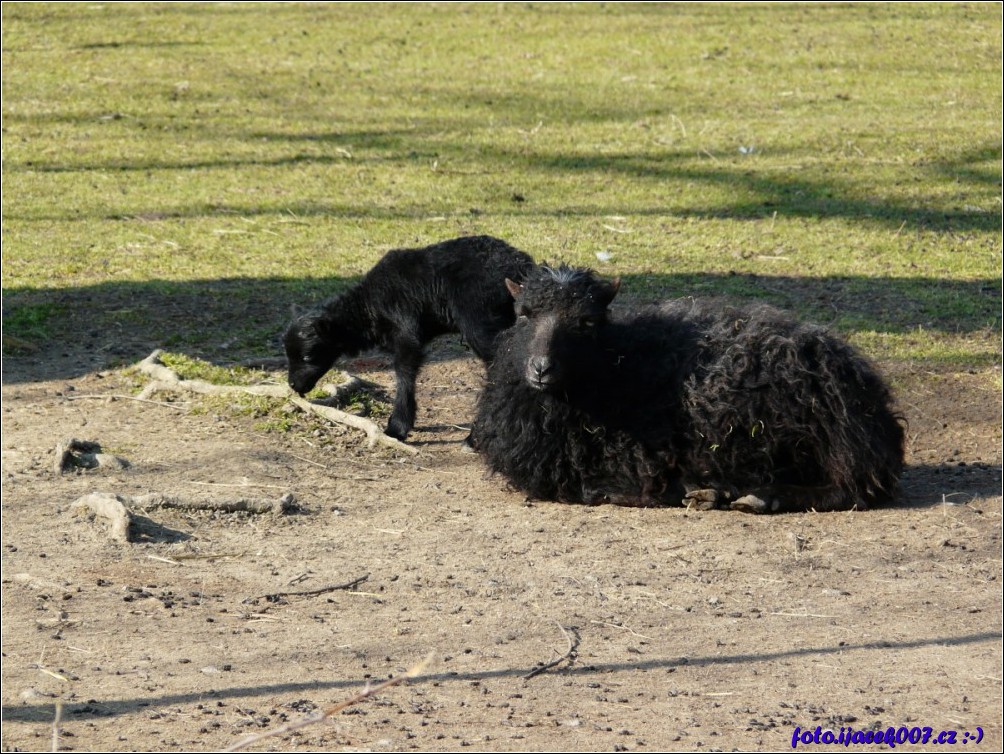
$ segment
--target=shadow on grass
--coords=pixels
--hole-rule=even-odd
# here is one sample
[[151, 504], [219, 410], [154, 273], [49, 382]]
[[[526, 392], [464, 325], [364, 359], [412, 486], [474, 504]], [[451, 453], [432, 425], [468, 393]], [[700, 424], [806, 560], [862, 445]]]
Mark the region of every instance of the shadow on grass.
[[[253, 357], [282, 356], [281, 335], [296, 306], [310, 306], [344, 290], [356, 279], [326, 278], [322, 279], [232, 279], [180, 282], [107, 283], [79, 288], [3, 291], [4, 351], [3, 380], [6, 384], [52, 379], [70, 379], [95, 370], [137, 361], [158, 347], [178, 351], [221, 365]], [[1000, 280], [957, 281], [925, 278], [801, 277], [690, 273], [622, 276], [622, 293], [615, 306], [653, 302], [685, 296], [721, 296], [742, 301], [763, 300], [843, 333], [966, 335], [995, 332], [1000, 326]]]
[[[880, 186], [873, 197], [864, 198], [855, 195], [855, 187], [842, 184], [839, 179], [817, 180], [792, 171], [778, 173], [768, 165], [760, 166], [752, 162], [748, 167], [718, 166], [710, 158], [706, 164], [668, 165], [666, 155], [536, 156], [534, 164], [550, 166], [556, 172], [621, 172], [640, 178], [718, 186], [751, 198], [718, 206], [692, 206], [667, 209], [665, 214], [680, 217], [757, 220], [774, 216], [818, 219], [839, 218], [944, 232], [993, 231], [1001, 229], [1001, 214], [967, 206], [947, 206], [934, 197], [929, 203], [920, 198], [916, 203], [883, 198]], [[937, 172], [949, 174], [959, 180], [967, 179], [978, 184], [987, 183], [985, 175], [972, 167], [967, 168], [947, 161], [938, 163]]]
[[[782, 651], [750, 654], [654, 659], [624, 662], [581, 664], [553, 669], [550, 673], [573, 679], [587, 679], [611, 672], [638, 672], [686, 667], [710, 667], [734, 665], [756, 665], [775, 661], [849, 654], [859, 652], [875, 652], [906, 651], [931, 647], [947, 648], [1001, 642], [999, 631], [902, 641], [882, 640], [854, 643], [842, 642], [838, 645], [800, 648]], [[360, 690], [370, 683], [364, 679], [309, 681], [222, 688], [213, 690], [124, 699], [92, 700], [82, 704], [64, 705], [65, 720], [83, 720], [132, 714], [140, 711], [178, 705], [202, 703], [207, 699], [241, 699], [251, 697], [271, 697], [282, 694], [318, 693], [335, 690], [348, 693]], [[450, 683], [524, 678], [532, 668], [483, 669], [475, 671], [428, 673], [409, 680], [409, 685]], [[52, 703], [3, 706], [2, 715], [5, 722], [49, 723], [54, 719], [55, 707]]]
[[[946, 207], [910, 205], [900, 201], [856, 198], [843, 193], [839, 186], [788, 177], [769, 176], [710, 168], [673, 171], [671, 177], [657, 181], [664, 190], [667, 180], [713, 184], [735, 188], [738, 193], [754, 194], [751, 199], [724, 205], [678, 207], [658, 204], [649, 206], [611, 204], [605, 207], [567, 205], [556, 208], [535, 209], [531, 203], [521, 204], [518, 209], [501, 205], [491, 208], [490, 214], [501, 217], [567, 217], [609, 215], [632, 215], [677, 218], [760, 220], [778, 217], [814, 219], [842, 218], [868, 223], [945, 233], [1000, 232], [1002, 214], [967, 205]], [[301, 217], [331, 217], [347, 219], [425, 219], [431, 215], [454, 212], [456, 207], [431, 203], [389, 208], [333, 201], [311, 201], [269, 205], [204, 203], [166, 208], [92, 212], [73, 210], [27, 214], [7, 213], [7, 220], [26, 222], [55, 222], [91, 220], [155, 219], [193, 219], [223, 215], [251, 217], [288, 213]], [[344, 162], [344, 157], [297, 154], [282, 157], [239, 160], [225, 166], [215, 161], [196, 161], [167, 168], [157, 165], [141, 168], [111, 165], [95, 170], [197, 170], [249, 166], [285, 168], [303, 164], [334, 164]], [[650, 169], [632, 159], [615, 169], [644, 172]], [[77, 172], [74, 166], [49, 166], [48, 171]], [[594, 162], [596, 173], [610, 168], [611, 161]], [[574, 158], [557, 162], [566, 166], [581, 160]], [[651, 176], [658, 176], [660, 171], [652, 168]]]
[[[283, 180], [284, 171], [306, 165], [333, 165], [351, 158], [354, 163], [379, 163], [388, 170], [427, 169], [430, 162], [437, 159], [487, 174], [496, 166], [535, 181], [535, 177], [620, 176], [654, 188], [653, 196], [667, 196], [667, 188], [678, 184], [681, 198], [693, 193], [693, 186], [707, 186], [737, 197], [708, 203], [638, 205], [580, 209], [572, 204], [555, 209], [535, 210], [532, 201], [517, 208], [494, 207], [491, 212], [524, 216], [574, 216], [580, 214], [625, 214], [722, 219], [757, 220], [774, 216], [817, 219], [838, 218], [899, 228], [904, 226], [939, 232], [1000, 231], [1001, 214], [998, 208], [1000, 144], [989, 143], [961, 153], [901, 167], [895, 175], [877, 174], [874, 185], [860, 186], [845, 177], [844, 169], [864, 177], [864, 168], [852, 162], [798, 167], [797, 162], [814, 154], [808, 145], [792, 144], [782, 154], [769, 147], [746, 159], [736, 161], [735, 154], [714, 156], [694, 146], [654, 147], [616, 153], [566, 153], [529, 149], [513, 149], [487, 142], [478, 147], [478, 163], [471, 164], [470, 145], [453, 143], [447, 135], [471, 131], [468, 121], [432, 118], [406, 128], [323, 130], [299, 133], [261, 130], [224, 135], [267, 146], [262, 154], [206, 159], [121, 158], [93, 161], [19, 161], [14, 154], [4, 162], [8, 182], [21, 172], [52, 173], [198, 171], [249, 168], [264, 169], [276, 182]], [[223, 213], [256, 216], [288, 210], [299, 216], [328, 216], [348, 218], [390, 217], [395, 218], [424, 217], [448, 209], [429, 202], [409, 207], [386, 209], [336, 199], [279, 206], [198, 204], [124, 211], [79, 212], [66, 208], [22, 214], [7, 212], [6, 219], [25, 222], [121, 219], [125, 217], [194, 218]], [[10, 114], [8, 120], [38, 125], [56, 122], [99, 124], [108, 114], [98, 111], [88, 114]], [[899, 185], [912, 179], [931, 186], [931, 194], [901, 198]], [[629, 122], [642, 114], [620, 111], [602, 114], [599, 120]], [[576, 102], [570, 124], [579, 123], [588, 107]], [[774, 162], [781, 158], [796, 165], [779, 169]], [[199, 126], [184, 122], [186, 136]], [[123, 122], [137, 121], [139, 129], [147, 118], [135, 117]], [[219, 134], [205, 133], [203, 140], [218, 140]], [[309, 146], [310, 152], [298, 151], [298, 145]], [[948, 185], [952, 199], [944, 195]]]

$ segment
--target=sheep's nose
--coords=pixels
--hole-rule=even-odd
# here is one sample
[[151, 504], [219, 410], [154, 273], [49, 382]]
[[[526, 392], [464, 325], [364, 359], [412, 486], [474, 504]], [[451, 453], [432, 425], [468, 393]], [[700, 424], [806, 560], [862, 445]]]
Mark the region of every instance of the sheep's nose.
[[546, 356], [538, 356], [529, 359], [527, 367], [527, 378], [530, 385], [538, 389], [544, 389], [553, 382], [554, 376], [553, 363], [550, 357]]
[[302, 398], [310, 389], [305, 390], [304, 387], [299, 380], [293, 377], [289, 377], [287, 381], [290, 389]]

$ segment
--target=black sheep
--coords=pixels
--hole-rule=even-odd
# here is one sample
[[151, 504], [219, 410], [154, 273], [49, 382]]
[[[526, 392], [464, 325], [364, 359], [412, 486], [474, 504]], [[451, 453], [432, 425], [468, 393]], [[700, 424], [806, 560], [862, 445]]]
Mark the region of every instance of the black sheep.
[[735, 307], [720, 302], [685, 299], [614, 315], [606, 310], [619, 289], [619, 281], [606, 282], [587, 270], [538, 267], [520, 284], [508, 281], [518, 316], [516, 325], [499, 338], [497, 353], [479, 402], [471, 440], [490, 468], [533, 497], [583, 503], [692, 504], [705, 508], [731, 501], [731, 508], [752, 512], [862, 508], [894, 498], [903, 464], [903, 427], [892, 409], [890, 392], [872, 366], [847, 344], [821, 327], [801, 323], [766, 305]]
[[454, 239], [420, 249], [390, 250], [355, 287], [294, 320], [284, 334], [284, 345], [289, 364], [288, 383], [300, 396], [311, 390], [339, 357], [355, 355], [374, 346], [393, 353], [397, 393], [386, 433], [402, 441], [413, 428], [416, 414], [415, 382], [422, 363], [424, 345], [441, 334], [458, 332], [481, 360], [490, 361], [494, 353], [496, 336], [514, 322], [513, 304], [504, 280], [521, 279], [533, 266], [532, 258], [501, 240], [484, 235]]

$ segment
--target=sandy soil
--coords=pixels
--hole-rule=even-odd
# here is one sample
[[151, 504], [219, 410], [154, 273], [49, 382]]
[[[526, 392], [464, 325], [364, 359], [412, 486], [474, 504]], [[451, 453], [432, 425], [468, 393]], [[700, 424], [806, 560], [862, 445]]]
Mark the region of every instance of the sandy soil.
[[[139, 379], [120, 370], [80, 372], [92, 352], [69, 347], [58, 353], [5, 357], [3, 367], [3, 751], [52, 749], [55, 729], [60, 750], [214, 750], [308, 716], [433, 656], [423, 673], [299, 732], [259, 743], [257, 750], [745, 750], [790, 749], [795, 729], [952, 731], [963, 749], [992, 751], [1001, 747], [1001, 400], [985, 374], [900, 371], [892, 375], [911, 438], [902, 505], [864, 512], [770, 516], [530, 502], [486, 474], [478, 458], [460, 450], [483, 369], [446, 340], [421, 376], [415, 458], [367, 448], [362, 433], [295, 415], [293, 432], [266, 431], [247, 418], [191, 395], [161, 396], [157, 405], [112, 396], [130, 395]], [[98, 490], [128, 496], [156, 493], [191, 500], [277, 499], [292, 493], [298, 508], [285, 514], [214, 513], [190, 510], [146, 510], [131, 543], [114, 542], [104, 521], [74, 512], [73, 501]], [[57, 473], [55, 447], [69, 437], [96, 441], [131, 465]], [[376, 361], [363, 376], [391, 386], [387, 363]], [[983, 740], [962, 745], [981, 727]]]

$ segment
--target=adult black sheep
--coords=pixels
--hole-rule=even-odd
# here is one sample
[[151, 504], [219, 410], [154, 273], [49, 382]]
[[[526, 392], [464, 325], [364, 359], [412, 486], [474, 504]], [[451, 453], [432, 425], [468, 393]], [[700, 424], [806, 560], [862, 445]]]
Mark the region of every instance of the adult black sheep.
[[890, 392], [872, 366], [844, 342], [822, 328], [800, 323], [768, 305], [737, 307], [714, 301], [684, 299], [614, 315], [607, 312], [620, 284], [599, 279], [590, 270], [538, 267], [521, 284], [507, 281], [517, 312], [517, 324], [500, 337], [497, 352], [479, 401], [471, 440], [490, 468], [533, 497], [569, 502], [655, 504], [692, 503], [704, 508], [729, 503], [732, 508], [752, 512], [862, 508], [893, 499], [903, 465], [903, 428], [892, 408]]
[[423, 345], [441, 334], [458, 332], [478, 357], [487, 362], [494, 356], [496, 335], [514, 323], [513, 304], [504, 282], [508, 279], [520, 280], [534, 266], [531, 257], [496, 237], [474, 236], [450, 240], [424, 248], [390, 250], [355, 287], [294, 320], [284, 334], [284, 345], [288, 361], [288, 383], [300, 396], [311, 390], [338, 358], [376, 347], [393, 353], [396, 384], [395, 404], [385, 433], [402, 441], [413, 428], [416, 414], [415, 382], [423, 360]]

